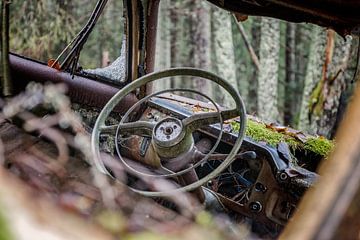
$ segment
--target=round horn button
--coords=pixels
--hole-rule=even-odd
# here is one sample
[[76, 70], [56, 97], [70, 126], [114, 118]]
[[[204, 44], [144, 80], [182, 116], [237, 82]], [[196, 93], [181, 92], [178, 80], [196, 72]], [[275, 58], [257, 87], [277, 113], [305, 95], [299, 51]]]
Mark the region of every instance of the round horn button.
[[180, 120], [173, 118], [166, 118], [159, 122], [156, 126], [154, 130], [154, 140], [161, 144], [168, 144], [174, 141], [177, 142], [176, 140], [179, 138], [182, 138], [182, 124]]

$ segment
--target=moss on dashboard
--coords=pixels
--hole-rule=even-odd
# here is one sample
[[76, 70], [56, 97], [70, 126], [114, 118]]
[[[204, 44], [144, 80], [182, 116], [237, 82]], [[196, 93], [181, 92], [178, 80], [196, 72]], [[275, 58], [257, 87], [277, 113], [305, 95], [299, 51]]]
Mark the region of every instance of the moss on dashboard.
[[303, 147], [305, 150], [312, 151], [319, 154], [320, 155], [324, 156], [328, 156], [334, 147], [334, 142], [322, 137], [311, 137], [313, 138], [309, 138], [303, 145]]
[[[322, 137], [315, 137], [307, 135], [300, 140], [294, 132], [287, 132], [285, 127], [282, 127], [282, 132], [280, 132], [274, 128], [267, 126], [269, 125], [252, 120], [247, 120], [246, 136], [258, 142], [265, 142], [270, 145], [274, 147], [281, 142], [285, 142], [293, 149], [303, 149], [306, 151], [310, 151], [325, 157], [330, 153], [334, 146], [334, 142]], [[233, 132], [239, 132], [239, 123], [235, 121], [230, 122]]]
[[275, 146], [280, 142], [284, 141], [284, 137], [282, 134], [278, 133], [266, 128], [264, 124], [257, 123], [251, 120], [247, 121], [246, 135], [251, 138], [258, 142], [261, 141], [268, 143], [270, 145]]

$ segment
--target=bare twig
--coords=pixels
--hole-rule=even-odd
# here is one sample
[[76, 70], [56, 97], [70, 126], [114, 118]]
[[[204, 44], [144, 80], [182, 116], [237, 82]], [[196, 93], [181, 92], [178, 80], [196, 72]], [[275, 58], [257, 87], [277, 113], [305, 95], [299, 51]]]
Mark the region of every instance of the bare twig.
[[257, 70], [261, 69], [260, 68], [259, 58], [257, 56], [254, 50], [244, 29], [241, 22], [238, 22], [236, 17], [233, 13], [232, 15], [239, 31], [244, 41], [246, 47], [255, 66], [256, 66]]

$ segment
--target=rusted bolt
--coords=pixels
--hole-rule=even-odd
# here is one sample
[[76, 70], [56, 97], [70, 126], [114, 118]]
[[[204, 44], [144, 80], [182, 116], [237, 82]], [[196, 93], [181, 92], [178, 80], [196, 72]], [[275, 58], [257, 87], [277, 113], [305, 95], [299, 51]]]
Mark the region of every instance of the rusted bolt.
[[260, 202], [256, 201], [257, 202], [251, 202], [249, 205], [250, 210], [255, 213], [259, 213], [262, 209], [262, 206]]
[[153, 118], [153, 116], [152, 112], [150, 112], [147, 114], [147, 118], [149, 118], [149, 119]]
[[267, 191], [267, 187], [262, 184], [263, 183], [257, 182], [255, 185], [255, 191], [265, 193]]
[[279, 177], [281, 181], [286, 181], [288, 179], [288, 175], [284, 172], [280, 173]]

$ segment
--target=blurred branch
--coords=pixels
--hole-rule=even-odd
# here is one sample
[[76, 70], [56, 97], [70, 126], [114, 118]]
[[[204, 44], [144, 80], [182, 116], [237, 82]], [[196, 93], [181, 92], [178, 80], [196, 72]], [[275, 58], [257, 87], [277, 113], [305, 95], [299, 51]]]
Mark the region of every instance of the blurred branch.
[[[6, 239], [82, 239], [103, 239], [109, 240], [114, 238], [106, 231], [94, 223], [84, 221], [80, 217], [63, 210], [43, 196], [38, 196], [37, 192], [25, 185], [18, 179], [1, 168], [0, 171], [0, 180], [1, 186], [0, 190], [1, 210], [1, 215], [4, 219], [6, 224]], [[4, 231], [4, 223], [1, 230]]]
[[234, 14], [232, 14], [233, 17], [239, 31], [245, 43], [245, 45], [255, 66], [256, 66], [257, 70], [261, 69], [260, 68], [259, 58], [257, 56], [253, 48], [245, 31], [241, 22], [239, 22]]

